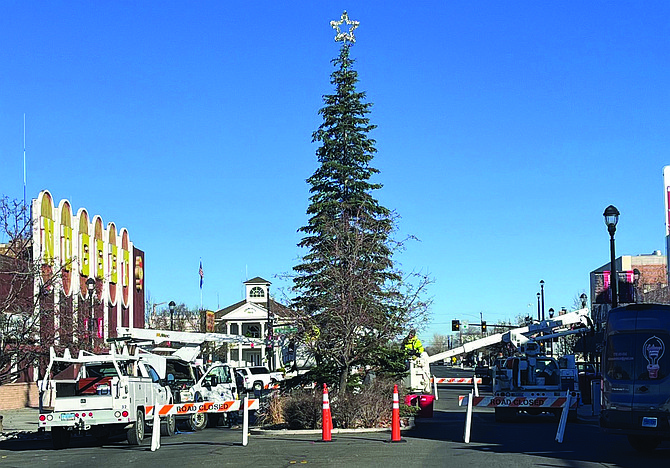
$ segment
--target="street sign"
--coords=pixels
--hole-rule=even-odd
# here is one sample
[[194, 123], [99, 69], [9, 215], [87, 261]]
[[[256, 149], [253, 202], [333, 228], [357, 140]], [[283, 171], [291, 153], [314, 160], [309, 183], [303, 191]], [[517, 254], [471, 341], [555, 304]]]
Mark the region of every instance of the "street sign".
[[297, 332], [297, 327], [292, 325], [287, 325], [283, 326], [273, 327], [273, 333], [277, 335], [288, 334]]

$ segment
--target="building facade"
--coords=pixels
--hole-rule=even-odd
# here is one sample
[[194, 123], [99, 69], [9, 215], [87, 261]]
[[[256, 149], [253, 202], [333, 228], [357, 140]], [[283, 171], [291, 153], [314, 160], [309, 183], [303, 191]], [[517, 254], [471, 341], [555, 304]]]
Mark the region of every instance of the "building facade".
[[288, 308], [272, 300], [270, 296], [270, 282], [260, 277], [256, 277], [245, 282], [245, 299], [219, 310], [215, 314], [216, 332], [244, 336], [258, 339], [260, 344], [235, 345], [227, 347], [225, 360], [232, 365], [238, 367], [266, 365], [272, 370], [283, 367], [285, 363], [289, 362], [291, 357], [288, 353], [290, 336], [294, 316]]
[[[615, 262], [618, 279], [617, 285], [618, 297], [618, 304], [641, 302], [662, 302], [660, 299], [667, 290], [667, 258], [658, 250], [650, 254], [633, 256], [626, 255], [618, 257]], [[594, 322], [599, 325], [605, 322], [607, 313], [611, 307], [611, 293], [610, 274], [611, 266], [609, 262], [590, 273], [590, 296]]]
[[144, 252], [135, 247], [126, 228], [118, 230], [114, 221], [104, 224], [101, 215], [91, 216], [85, 208], [80, 208], [75, 214], [69, 201], [63, 199], [56, 205], [50, 193], [45, 190], [32, 203], [33, 249], [33, 261], [41, 264], [41, 274], [34, 279], [34, 294], [42, 297], [38, 312], [44, 317], [42, 321], [42, 332], [56, 334], [55, 346], [73, 344], [80, 349], [95, 349], [106, 348], [106, 338], [115, 337], [117, 326], [144, 328], [145, 305], [144, 280]]

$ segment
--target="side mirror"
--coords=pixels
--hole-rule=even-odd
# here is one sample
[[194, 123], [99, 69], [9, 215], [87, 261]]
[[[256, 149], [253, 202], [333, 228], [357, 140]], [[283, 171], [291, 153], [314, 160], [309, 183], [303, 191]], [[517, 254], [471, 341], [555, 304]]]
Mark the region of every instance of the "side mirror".
[[171, 373], [167, 375], [167, 380], [168, 384], [173, 384], [175, 381], [175, 376]]

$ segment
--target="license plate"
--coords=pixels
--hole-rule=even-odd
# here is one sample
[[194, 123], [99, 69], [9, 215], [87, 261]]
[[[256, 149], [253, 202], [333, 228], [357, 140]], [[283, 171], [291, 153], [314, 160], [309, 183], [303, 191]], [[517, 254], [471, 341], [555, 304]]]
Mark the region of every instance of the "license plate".
[[70, 421], [75, 419], [75, 417], [74, 413], [64, 413], [60, 415], [61, 422], [62, 421]]
[[642, 422], [642, 427], [650, 427], [654, 428], [657, 427], [657, 418], [653, 417], [643, 417]]

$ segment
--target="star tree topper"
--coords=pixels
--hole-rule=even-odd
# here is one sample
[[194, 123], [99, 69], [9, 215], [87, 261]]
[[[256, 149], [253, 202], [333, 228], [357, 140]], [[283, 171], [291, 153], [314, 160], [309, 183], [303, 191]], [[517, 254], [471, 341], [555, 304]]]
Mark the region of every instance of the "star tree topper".
[[[355, 43], [355, 37], [353, 33], [355, 29], [359, 26], [360, 22], [351, 20], [348, 17], [347, 11], [344, 11], [339, 21], [331, 21], [330, 24], [336, 31], [335, 41], [343, 41], [346, 43], [347, 41]], [[348, 32], [342, 32], [340, 28], [344, 24], [350, 27]]]

